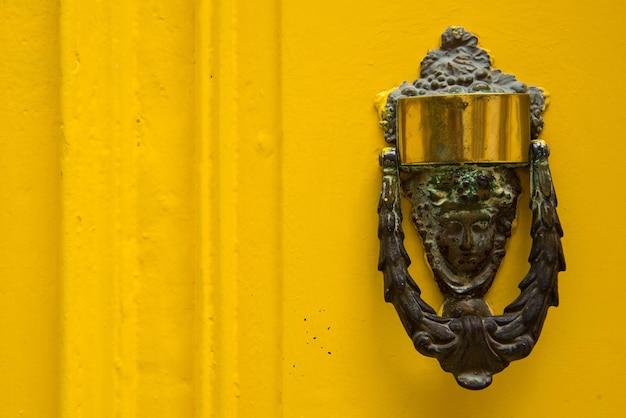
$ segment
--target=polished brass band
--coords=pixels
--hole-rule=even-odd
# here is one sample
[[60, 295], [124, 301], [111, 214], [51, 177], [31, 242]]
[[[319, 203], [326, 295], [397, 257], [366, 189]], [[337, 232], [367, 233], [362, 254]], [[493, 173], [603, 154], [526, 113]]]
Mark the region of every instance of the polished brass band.
[[408, 97], [399, 99], [397, 111], [399, 157], [401, 165], [472, 163], [501, 163], [512, 164], [527, 163], [530, 138], [530, 99], [528, 94], [484, 93]]

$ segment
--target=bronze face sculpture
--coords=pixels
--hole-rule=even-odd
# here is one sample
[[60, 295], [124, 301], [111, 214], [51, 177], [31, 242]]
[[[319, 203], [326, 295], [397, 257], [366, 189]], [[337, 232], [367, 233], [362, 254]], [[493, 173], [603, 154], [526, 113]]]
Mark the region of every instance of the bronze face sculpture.
[[[561, 244], [562, 231], [556, 212], [556, 199], [548, 163], [548, 146], [538, 138], [542, 128], [546, 97], [540, 88], [527, 86], [510, 75], [491, 69], [489, 55], [477, 45], [477, 37], [461, 28], [453, 27], [444, 32], [440, 49], [429, 52], [422, 62], [420, 78], [387, 93], [381, 113], [385, 140], [393, 146], [383, 149], [380, 161], [383, 168], [383, 179], [379, 210], [379, 236], [381, 243], [379, 267], [385, 278], [385, 300], [394, 305], [418, 352], [438, 359], [443, 369], [454, 374], [458, 383], [465, 388], [481, 389], [489, 385], [493, 374], [503, 370], [510, 362], [527, 356], [538, 339], [548, 308], [558, 304], [557, 276], [565, 267]], [[515, 215], [520, 186], [515, 167], [530, 166], [530, 205], [533, 215], [531, 234], [533, 241], [530, 257], [530, 271], [520, 283], [521, 295], [500, 315], [494, 315], [483, 298], [491, 285], [503, 258]], [[417, 228], [436, 281], [445, 298], [440, 317], [420, 296], [420, 290], [407, 271], [410, 261], [403, 244], [402, 215], [400, 207], [400, 191], [412, 202], [411, 219]]]

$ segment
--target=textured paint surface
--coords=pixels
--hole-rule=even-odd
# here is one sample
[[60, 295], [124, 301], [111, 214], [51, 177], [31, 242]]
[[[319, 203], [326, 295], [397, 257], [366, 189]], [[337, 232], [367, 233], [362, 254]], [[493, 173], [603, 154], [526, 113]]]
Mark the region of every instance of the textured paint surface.
[[0, 417], [55, 417], [59, 402], [59, 295], [60, 187], [59, 147], [60, 143], [58, 7], [51, 2], [39, 1], [17, 2], [2, 2], [0, 10], [0, 286]]
[[[625, 360], [621, 302], [626, 286], [620, 270], [626, 233], [623, 160], [626, 153], [626, 135], [620, 126], [626, 89], [621, 81], [626, 55], [626, 40], [621, 32], [626, 5], [608, 0], [572, 5], [534, 0], [507, 7], [496, 1], [453, 3], [346, 1], [301, 1], [189, 0], [105, 2], [95, 0], [29, 1], [2, 1], [0, 36], [0, 167], [3, 179], [0, 191], [0, 417], [243, 417], [376, 417], [453, 416], [522, 417], [620, 416], [626, 408]], [[568, 271], [561, 275], [561, 307], [552, 310], [534, 353], [495, 376], [493, 385], [481, 393], [463, 390], [432, 360], [416, 354], [391, 305], [383, 303], [382, 276], [377, 271], [376, 206], [380, 184], [378, 153], [384, 144], [373, 105], [375, 94], [416, 77], [419, 62], [447, 25], [461, 25], [476, 34], [495, 59], [495, 67], [515, 74], [521, 81], [546, 87], [553, 98], [542, 137], [552, 145], [551, 166], [559, 199]], [[517, 283], [527, 270], [529, 215], [521, 197], [519, 220], [505, 261], [488, 297], [497, 312], [515, 297]], [[436, 306], [442, 301], [424, 264], [419, 241], [407, 223], [407, 246], [413, 259], [412, 272], [427, 301]]]

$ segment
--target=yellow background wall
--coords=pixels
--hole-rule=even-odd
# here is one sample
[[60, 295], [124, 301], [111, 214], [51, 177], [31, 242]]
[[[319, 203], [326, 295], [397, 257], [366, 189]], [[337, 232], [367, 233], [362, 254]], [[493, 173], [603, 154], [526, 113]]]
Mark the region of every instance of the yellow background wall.
[[[571, 2], [527, 1], [516, 4], [483, 0], [470, 2], [366, 1], [131, 0], [126, 2], [6, 0], [0, 4], [0, 342], [0, 417], [414, 417], [418, 416], [553, 417], [618, 417], [626, 410], [626, 337], [621, 319], [626, 283], [622, 275], [626, 136], [622, 128], [626, 39], [622, 34], [626, 5], [619, 1]], [[390, 305], [383, 303], [381, 274], [377, 272], [376, 208], [381, 178], [376, 156], [384, 144], [372, 103], [376, 93], [415, 78], [424, 52], [437, 47], [440, 33], [449, 25], [461, 25], [477, 34], [500, 68], [525, 82], [545, 87], [553, 98], [542, 137], [550, 143], [568, 270], [560, 276], [561, 307], [550, 311], [541, 339], [531, 355], [495, 376], [493, 385], [480, 393], [463, 390], [431, 359], [417, 355]], [[488, 298], [499, 309], [517, 295], [517, 284], [527, 269], [528, 215], [522, 202], [520, 217], [504, 266]], [[419, 243], [407, 224], [407, 244], [413, 260], [412, 272], [431, 305], [440, 301], [423, 260]]]

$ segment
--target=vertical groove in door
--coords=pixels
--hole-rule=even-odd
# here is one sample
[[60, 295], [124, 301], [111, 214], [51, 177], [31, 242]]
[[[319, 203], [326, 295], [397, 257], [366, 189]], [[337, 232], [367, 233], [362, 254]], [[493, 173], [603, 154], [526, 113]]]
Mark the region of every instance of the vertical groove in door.
[[196, 125], [195, 139], [196, 145], [196, 157], [195, 162], [198, 179], [195, 192], [197, 196], [198, 224], [197, 238], [199, 242], [196, 253], [198, 258], [195, 288], [196, 313], [194, 327], [195, 351], [194, 355], [195, 391], [194, 417], [199, 418], [212, 417], [217, 411], [218, 404], [217, 399], [218, 388], [216, 380], [216, 338], [215, 307], [212, 300], [216, 279], [220, 275], [219, 260], [215, 253], [216, 243], [219, 236], [219, 223], [212, 220], [218, 218], [214, 203], [218, 201], [217, 173], [218, 167], [213, 149], [217, 143], [217, 137], [214, 133], [217, 127], [213, 122], [217, 110], [213, 99], [216, 95], [216, 87], [212, 83], [212, 66], [214, 59], [212, 43], [216, 41], [214, 31], [216, 14], [214, 8], [215, 2], [197, 0], [195, 21], [196, 99], [195, 109]]
[[208, 199], [202, 199], [203, 204], [201, 216], [204, 235], [208, 240], [202, 242], [203, 255], [208, 255], [207, 261], [202, 261], [206, 268], [201, 280], [205, 322], [201, 322], [197, 331], [205, 344], [200, 345], [201, 357], [200, 367], [209, 367], [205, 362], [210, 351], [210, 370], [205, 372], [211, 378], [203, 380], [211, 389], [203, 388], [203, 394], [210, 394], [210, 404], [203, 403], [198, 415], [210, 413], [212, 417], [237, 416], [238, 383], [237, 368], [238, 345], [237, 340], [237, 302], [238, 272], [234, 256], [238, 250], [237, 243], [237, 218], [234, 213], [237, 206], [237, 142], [233, 130], [236, 125], [235, 81], [237, 68], [234, 53], [236, 49], [233, 4], [227, 0], [218, 0], [211, 3], [207, 48], [200, 51], [201, 56], [205, 50], [209, 57], [209, 74], [200, 75], [200, 83], [206, 80], [207, 114], [203, 114], [204, 107], [199, 108], [201, 122], [206, 120], [207, 137], [199, 139], [209, 143], [202, 148], [207, 156], [206, 173], [203, 177], [207, 179], [207, 191], [200, 190], [200, 194], [208, 192]]
[[0, 67], [0, 171], [1, 175], [0, 202], [0, 361], [0, 417], [58, 417], [59, 401], [58, 381], [59, 367], [59, 294], [60, 192], [59, 146], [60, 142], [59, 77], [59, 6], [57, 2], [43, 1], [5, 1], [0, 8], [0, 49], [2, 56]]
[[63, 148], [61, 162], [63, 172], [62, 207], [63, 242], [61, 246], [62, 268], [61, 323], [62, 331], [61, 416], [76, 417], [134, 417], [136, 413], [137, 373], [137, 279], [139, 273], [137, 207], [137, 149], [138, 133], [133, 115], [137, 112], [136, 89], [136, 8], [134, 3], [104, 4], [97, 2], [67, 1], [62, 4], [60, 21], [61, 27], [61, 43]]
[[137, 416], [137, 397], [139, 382], [138, 355], [138, 310], [139, 302], [138, 287], [141, 271], [139, 252], [141, 245], [138, 208], [139, 190], [138, 162], [141, 155], [140, 143], [142, 139], [140, 127], [136, 116], [139, 112], [139, 103], [137, 95], [138, 83], [138, 23], [140, 18], [137, 4], [134, 0], [109, 5], [111, 16], [110, 25], [112, 34], [110, 64], [112, 69], [110, 85], [112, 92], [110, 105], [111, 109], [112, 140], [114, 148], [113, 186], [112, 207], [114, 211], [113, 224], [109, 226], [114, 232], [115, 261], [112, 280], [113, 286], [113, 306], [112, 327], [114, 331], [112, 343], [115, 368], [114, 381], [114, 413], [121, 418], [133, 418]]
[[241, 1], [213, 1], [209, 10], [202, 1], [199, 11], [198, 52], [200, 93], [198, 137], [203, 149], [200, 160], [201, 196], [205, 189], [209, 192], [208, 198], [201, 197], [202, 276], [198, 292], [201, 309], [197, 331], [200, 344], [197, 361], [204, 370], [199, 371], [201, 399], [197, 400], [197, 416], [281, 416], [282, 362], [282, 167], [280, 3], [260, 4]]

